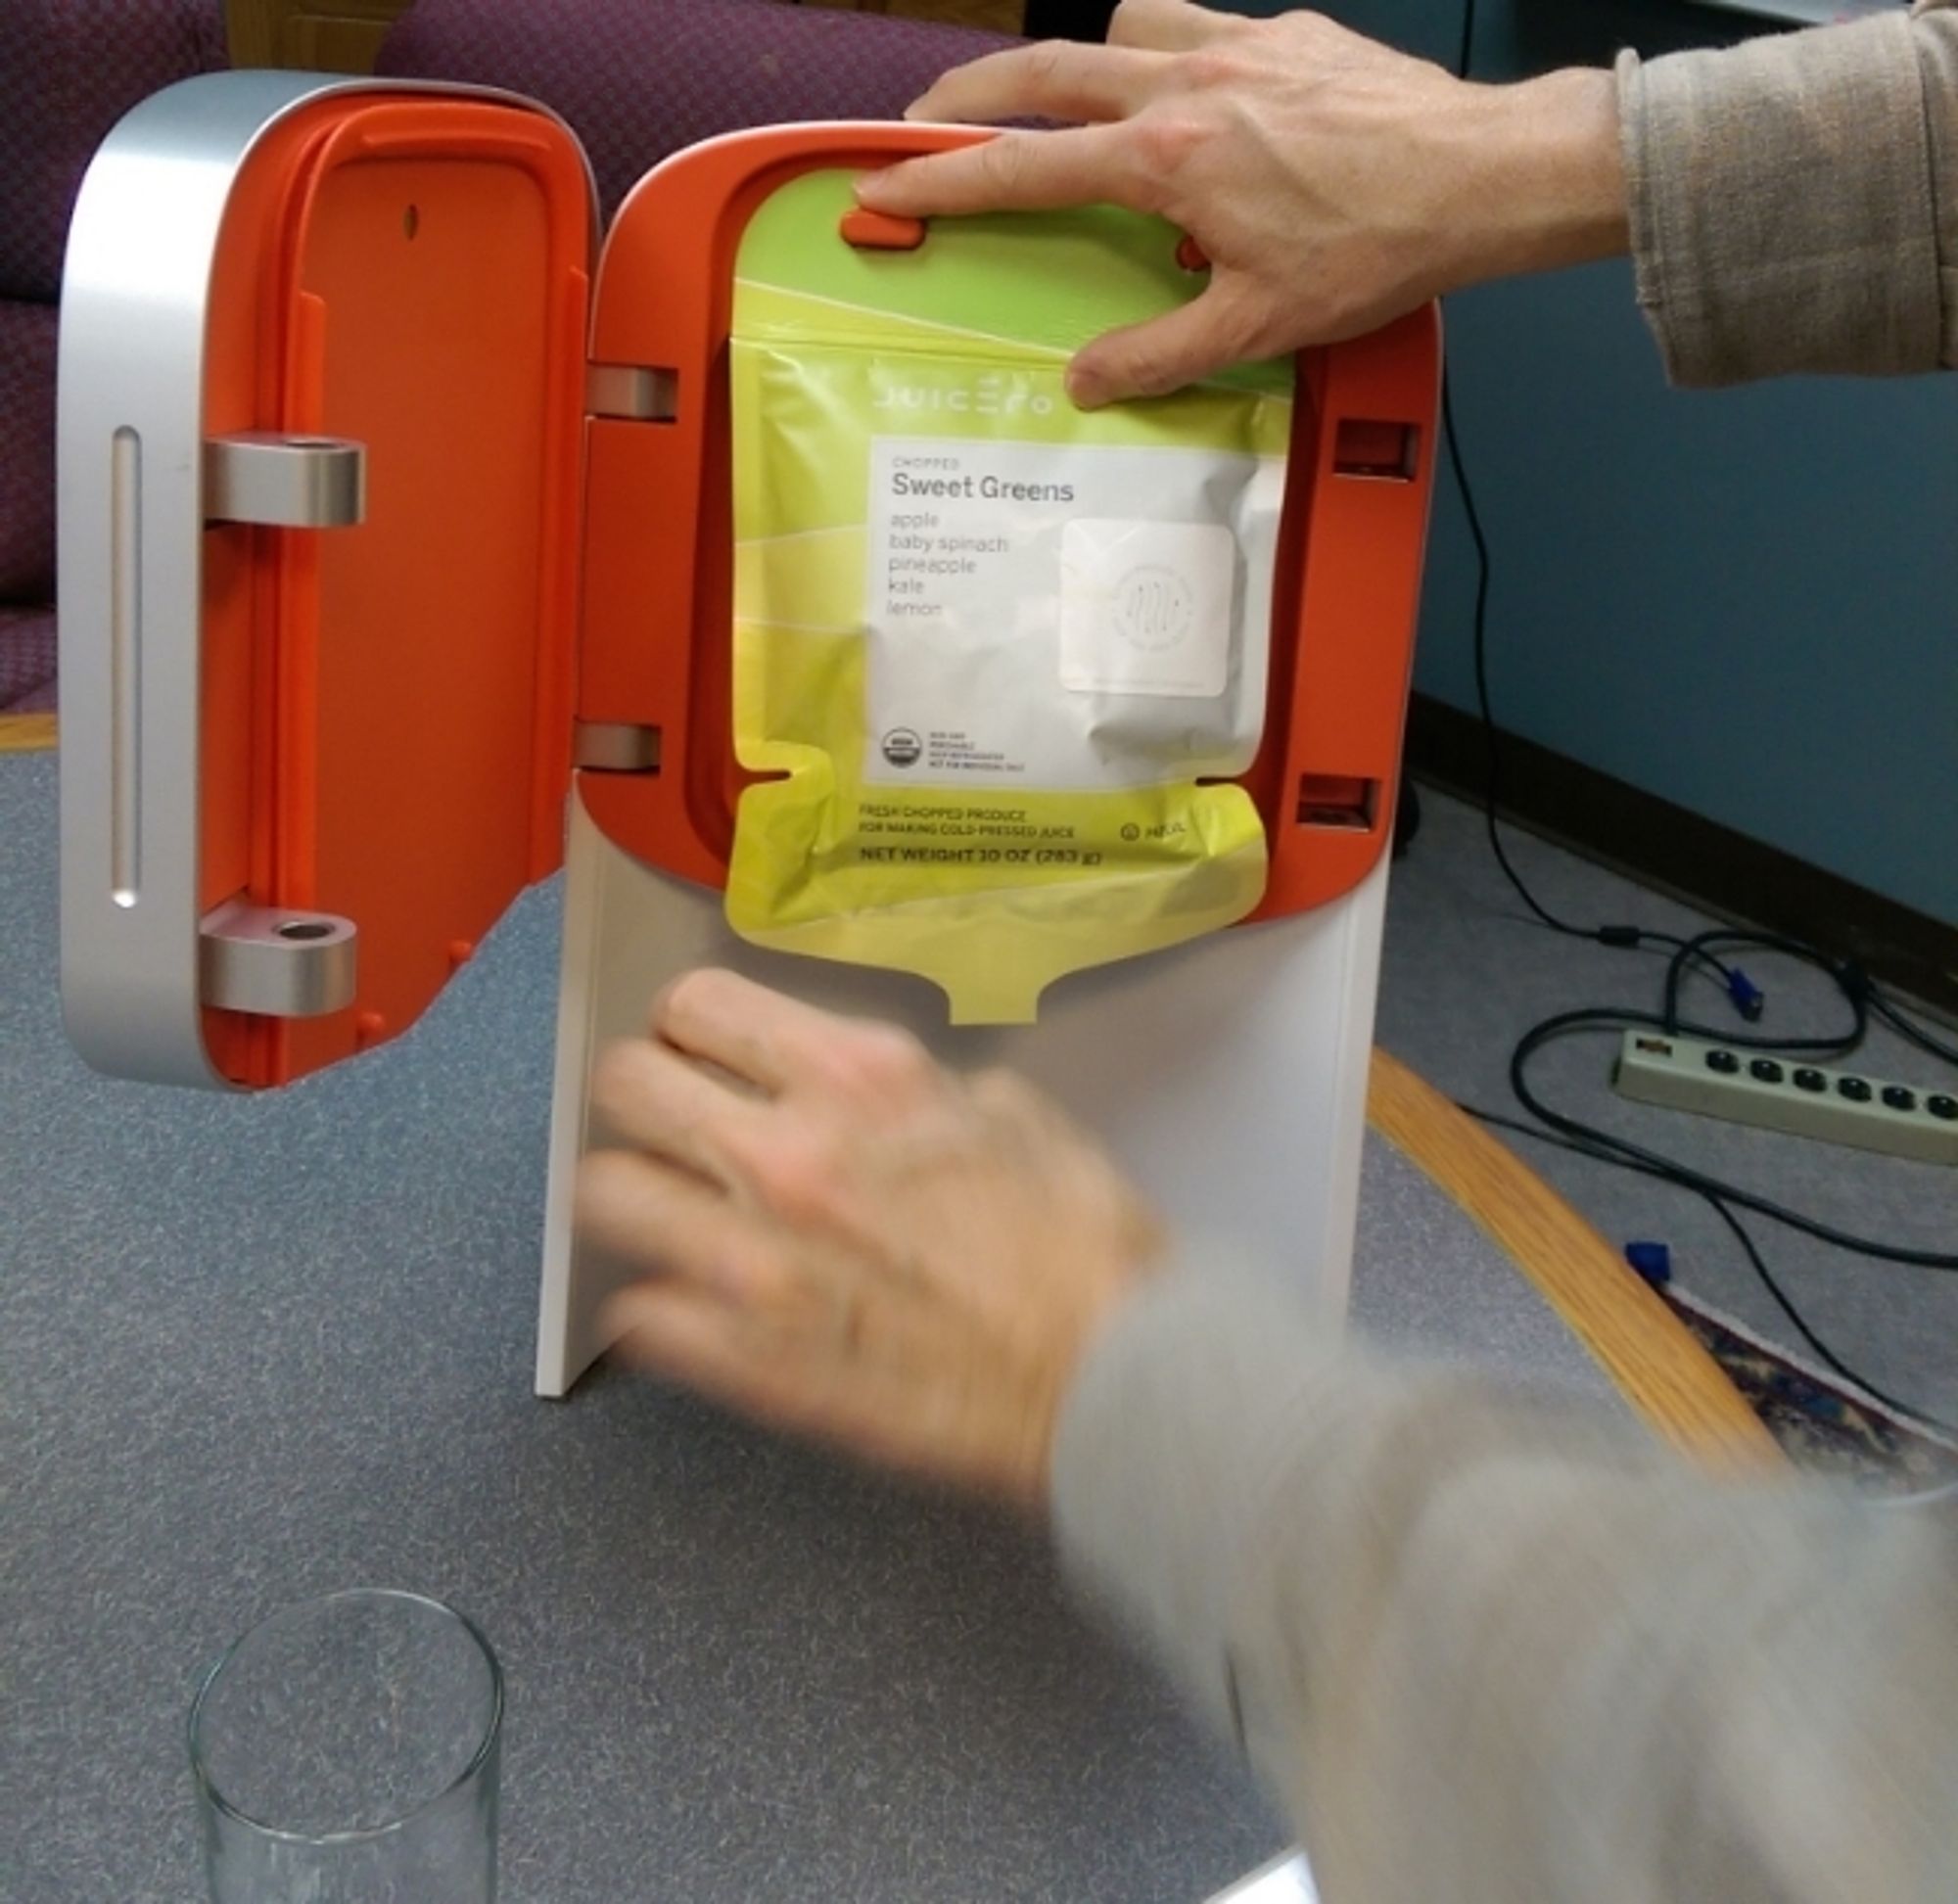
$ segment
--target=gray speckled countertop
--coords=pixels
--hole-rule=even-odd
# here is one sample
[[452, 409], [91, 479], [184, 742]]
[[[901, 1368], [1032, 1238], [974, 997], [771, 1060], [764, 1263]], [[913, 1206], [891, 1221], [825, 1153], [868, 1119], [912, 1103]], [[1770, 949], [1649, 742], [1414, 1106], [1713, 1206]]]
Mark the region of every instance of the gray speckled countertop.
[[[760, 1904], [760, 1899], [1194, 1901], [1273, 1852], [1284, 1834], [1237, 1766], [1186, 1724], [1151, 1676], [1073, 1615], [1039, 1540], [988, 1514], [887, 1486], [603, 1370], [562, 1405], [529, 1395], [554, 989], [555, 891], [530, 896], [418, 1033], [357, 1064], [276, 1096], [245, 1102], [117, 1084], [91, 1077], [62, 1042], [55, 990], [53, 760], [0, 759], [0, 1898], [11, 1904], [190, 1899], [201, 1894], [182, 1725], [198, 1670], [255, 1616], [298, 1596], [363, 1581], [445, 1596], [483, 1623], [508, 1670], [503, 1875], [509, 1904]], [[1375, 1325], [1598, 1390], [1591, 1367], [1515, 1275], [1406, 1166], [1375, 1152], [1370, 1157], [1356, 1310]]]

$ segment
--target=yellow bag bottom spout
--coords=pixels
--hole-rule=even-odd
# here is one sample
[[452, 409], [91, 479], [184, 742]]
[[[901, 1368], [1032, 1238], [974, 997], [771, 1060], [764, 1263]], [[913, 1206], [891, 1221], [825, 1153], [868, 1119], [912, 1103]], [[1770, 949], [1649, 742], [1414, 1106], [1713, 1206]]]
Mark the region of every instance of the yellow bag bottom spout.
[[1070, 972], [1179, 944], [1243, 918], [1263, 897], [1267, 860], [1262, 820], [1247, 796], [1235, 786], [1154, 788], [1133, 793], [961, 803], [956, 794], [905, 801], [840, 798], [824, 786], [822, 766], [813, 762], [787, 779], [751, 788], [743, 799], [727, 902], [728, 920], [746, 940], [774, 949], [918, 974], [946, 991], [953, 1025], [1032, 1023], [1044, 989]]

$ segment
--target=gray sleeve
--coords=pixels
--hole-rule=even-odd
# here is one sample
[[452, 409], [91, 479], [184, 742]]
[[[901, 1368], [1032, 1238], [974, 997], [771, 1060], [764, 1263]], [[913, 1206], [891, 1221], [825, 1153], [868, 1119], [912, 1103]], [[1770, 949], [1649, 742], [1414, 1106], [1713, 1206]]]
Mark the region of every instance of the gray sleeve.
[[1638, 297], [1675, 383], [1707, 387], [1794, 372], [1909, 373], [1958, 365], [1958, 7], [1933, 0], [1916, 11], [1643, 62], [1628, 52], [1618, 62], [1620, 113]]
[[1290, 1809], [1329, 1901], [1719, 1899], [1728, 1904], [1958, 1898], [1958, 1532], [1924, 1510], [1887, 1509], [1813, 1482], [1717, 1483], [1561, 1404], [1513, 1399], [1466, 1372], [1399, 1365], [1317, 1339], [1309, 1314], [1275, 1296], [1184, 1274], [1135, 1298], [1091, 1351], [1062, 1414], [1052, 1472], [1055, 1538], [1076, 1583], [1151, 1652]]

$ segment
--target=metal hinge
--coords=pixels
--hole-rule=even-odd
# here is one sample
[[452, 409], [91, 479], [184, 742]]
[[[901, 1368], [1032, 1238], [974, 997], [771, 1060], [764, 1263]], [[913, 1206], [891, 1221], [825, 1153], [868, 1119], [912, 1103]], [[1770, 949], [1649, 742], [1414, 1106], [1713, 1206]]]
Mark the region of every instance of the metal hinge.
[[345, 439], [254, 432], [208, 440], [205, 445], [204, 509], [207, 520], [273, 527], [303, 528], [350, 527], [363, 521], [365, 510], [365, 445]]
[[347, 918], [258, 906], [242, 900], [231, 900], [208, 914], [200, 925], [200, 992], [205, 1005], [269, 1016], [295, 1018], [321, 1016], [349, 1005], [355, 997], [357, 929]]
[[661, 762], [661, 729], [655, 726], [627, 723], [579, 720], [574, 727], [573, 764], [581, 769], [631, 773], [658, 773]]
[[590, 416], [637, 421], [672, 422], [677, 415], [677, 372], [669, 368], [597, 364], [587, 365], [585, 407]]

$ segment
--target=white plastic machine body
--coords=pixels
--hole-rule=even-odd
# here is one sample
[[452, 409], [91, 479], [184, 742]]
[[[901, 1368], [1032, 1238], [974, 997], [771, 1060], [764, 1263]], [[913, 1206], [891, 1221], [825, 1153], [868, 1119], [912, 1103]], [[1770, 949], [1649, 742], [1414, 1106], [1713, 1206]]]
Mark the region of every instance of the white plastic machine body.
[[[1241, 1263], [1342, 1310], [1353, 1247], [1393, 790], [1422, 545], [1437, 352], [1432, 317], [1301, 369], [1319, 422], [1292, 464], [1308, 494], [1288, 572], [1315, 676], [1277, 672], [1268, 823], [1287, 898], [1272, 917], [1056, 983], [1032, 1026], [952, 1031], [938, 991], [917, 980], [758, 951], [731, 933], [708, 858], [641, 850], [618, 815], [622, 777], [676, 798], [682, 723], [660, 698], [672, 684], [594, 633], [591, 574], [663, 511], [604, 515], [599, 489], [648, 444], [680, 463], [654, 488], [709, 520], [713, 462], [683, 405], [710, 376], [718, 341], [679, 307], [712, 246], [685, 219], [728, 219], [766, 175], [892, 156], [951, 133], [890, 126], [780, 127], [708, 143], [649, 173], [618, 217], [583, 308], [592, 228], [583, 157], [560, 121], [531, 101], [474, 90], [239, 72], [184, 83], [137, 109], [112, 135], [83, 187], [65, 286], [60, 410], [63, 995], [71, 1037], [89, 1063], [114, 1075], [222, 1090], [275, 1087], [407, 1028], [513, 894], [554, 864], [568, 788], [564, 948], [536, 1370], [538, 1393], [562, 1396], [604, 1348], [598, 1311], [624, 1271], [574, 1232], [576, 1168], [596, 1141], [589, 1082], [603, 1043], [642, 1028], [653, 995], [691, 966], [726, 965], [827, 1008], [904, 1021], [949, 1063], [1021, 1069], [1104, 1138], [1173, 1224], [1196, 1265]], [[541, 439], [560, 479], [536, 513], [536, 632], [518, 622], [500, 650], [483, 616], [508, 608], [504, 541], [481, 526], [509, 503], [507, 459], [479, 455], [454, 469], [460, 503], [401, 475], [435, 432], [475, 428], [486, 377], [455, 371], [456, 340], [418, 334], [424, 311], [455, 311], [458, 276], [490, 272], [465, 308], [501, 308], [499, 247], [440, 245], [473, 218], [520, 218], [567, 289], [525, 342], [536, 387], [566, 427]], [[504, 700], [467, 732], [443, 659], [506, 674]], [[417, 565], [456, 541], [459, 511], [481, 561], [473, 607]], [[396, 597], [443, 651], [408, 677], [430, 704], [398, 705]], [[270, 349], [286, 352], [286, 378], [216, 374], [218, 350]], [[495, 809], [515, 844], [483, 836], [520, 751], [531, 792]], [[368, 256], [403, 285], [401, 315], [373, 304]], [[382, 376], [346, 357], [351, 335], [396, 356]], [[396, 762], [386, 734], [425, 738], [432, 766]], [[409, 399], [439, 406], [415, 437], [397, 414]], [[508, 434], [525, 441], [534, 418], [510, 397]], [[621, 679], [647, 701], [619, 713]]]
[[1053, 987], [1032, 1027], [950, 1030], [938, 992], [919, 981], [763, 952], [740, 941], [726, 927], [719, 894], [647, 867], [605, 839], [573, 793], [536, 1381], [539, 1394], [562, 1395], [603, 1347], [595, 1314], [621, 1270], [574, 1233], [571, 1216], [576, 1166], [593, 1138], [588, 1090], [593, 1057], [606, 1041], [642, 1030], [659, 987], [694, 965], [723, 965], [834, 1010], [898, 1020], [955, 1066], [1007, 1065], [1034, 1079], [1105, 1142], [1167, 1215], [1200, 1270], [1204, 1254], [1287, 1280], [1337, 1318], [1345, 1306], [1354, 1236], [1386, 875], [1385, 860], [1349, 896], [1306, 914], [1216, 934], [1170, 952], [1079, 974]]

